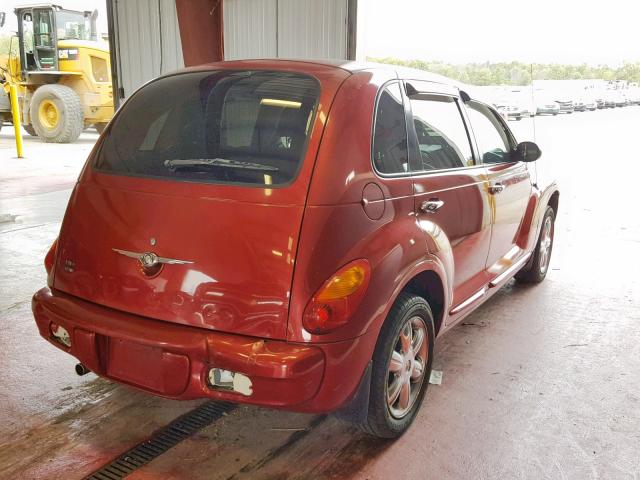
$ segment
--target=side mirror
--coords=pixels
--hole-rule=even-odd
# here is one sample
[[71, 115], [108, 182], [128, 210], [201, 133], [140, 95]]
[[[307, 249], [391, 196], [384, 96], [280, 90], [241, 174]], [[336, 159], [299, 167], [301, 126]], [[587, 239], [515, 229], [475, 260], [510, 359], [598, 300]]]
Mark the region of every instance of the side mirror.
[[4, 26], [6, 17], [6, 13], [4, 12], [0, 12], [0, 28], [2, 28]]
[[515, 156], [518, 161], [529, 162], [533, 162], [539, 159], [542, 153], [540, 149], [535, 142], [525, 141], [518, 144], [515, 154]]

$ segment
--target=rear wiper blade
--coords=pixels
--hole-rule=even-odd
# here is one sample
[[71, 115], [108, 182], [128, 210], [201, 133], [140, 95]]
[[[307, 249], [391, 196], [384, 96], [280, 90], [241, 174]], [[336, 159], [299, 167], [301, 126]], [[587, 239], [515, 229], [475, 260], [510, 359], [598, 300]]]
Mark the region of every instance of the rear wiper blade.
[[280, 170], [276, 167], [254, 163], [220, 158], [214, 158], [210, 159], [205, 159], [165, 160], [164, 165], [171, 170], [175, 170], [179, 168], [183, 168], [205, 166], [211, 166], [227, 168], [277, 172]]

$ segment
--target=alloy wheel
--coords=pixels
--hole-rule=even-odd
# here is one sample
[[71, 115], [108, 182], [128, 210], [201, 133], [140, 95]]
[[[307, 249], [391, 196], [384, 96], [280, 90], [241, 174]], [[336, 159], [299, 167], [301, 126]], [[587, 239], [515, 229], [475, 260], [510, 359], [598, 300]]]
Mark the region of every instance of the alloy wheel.
[[414, 316], [407, 321], [401, 329], [393, 350], [388, 367], [388, 379], [385, 393], [390, 414], [397, 419], [402, 418], [409, 413], [420, 393], [424, 379], [428, 361], [428, 332], [424, 320], [418, 316]]
[[540, 241], [539, 252], [539, 265], [540, 271], [543, 275], [547, 271], [550, 260], [552, 246], [553, 236], [553, 225], [551, 217], [547, 216], [544, 223]]

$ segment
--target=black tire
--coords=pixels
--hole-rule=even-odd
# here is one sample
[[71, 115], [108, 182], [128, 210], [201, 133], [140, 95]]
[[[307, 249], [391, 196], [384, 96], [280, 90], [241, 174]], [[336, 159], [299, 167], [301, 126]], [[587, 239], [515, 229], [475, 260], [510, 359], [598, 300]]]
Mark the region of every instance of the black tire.
[[[82, 106], [80, 98], [74, 90], [67, 86], [54, 84], [46, 84], [36, 90], [31, 101], [30, 109], [31, 123], [37, 135], [47, 143], [69, 143], [75, 141], [81, 133], [84, 127]], [[39, 111], [41, 104], [46, 101], [54, 103], [58, 113], [57, 117], [57, 121], [54, 126], [49, 126], [42, 123], [40, 119]]]
[[[554, 225], [555, 221], [555, 213], [552, 207], [547, 206], [542, 220], [542, 224], [540, 233], [531, 261], [527, 262], [524, 268], [518, 272], [515, 276], [517, 280], [523, 283], [539, 283], [543, 281], [547, 274], [552, 252], [555, 229]], [[550, 221], [550, 243], [547, 250], [546, 259], [541, 255], [545, 234], [546, 221]]]
[[31, 136], [38, 136], [35, 130], [32, 125], [23, 125], [23, 129]]
[[[369, 403], [367, 417], [359, 426], [365, 433], [381, 438], [396, 438], [403, 434], [412, 423], [421, 405], [428, 386], [432, 366], [434, 343], [434, 325], [432, 312], [427, 302], [421, 297], [407, 293], [401, 293], [392, 308], [381, 330], [373, 356]], [[426, 333], [422, 345], [426, 345], [426, 366], [422, 362], [422, 377], [416, 391], [409, 394], [411, 399], [406, 412], [399, 418], [393, 415], [387, 401], [387, 390], [389, 382], [393, 375], [389, 370], [390, 362], [394, 351], [399, 345], [401, 332], [412, 320], [420, 325]], [[406, 376], [413, 370], [413, 365], [407, 363]], [[408, 380], [408, 384], [415, 385], [416, 381]], [[400, 382], [400, 378], [396, 377], [393, 379]], [[406, 374], [404, 371], [398, 375]]]
[[98, 123], [94, 124], [94, 126], [98, 133], [101, 134], [103, 133], [107, 125], [106, 121], [105, 123]]

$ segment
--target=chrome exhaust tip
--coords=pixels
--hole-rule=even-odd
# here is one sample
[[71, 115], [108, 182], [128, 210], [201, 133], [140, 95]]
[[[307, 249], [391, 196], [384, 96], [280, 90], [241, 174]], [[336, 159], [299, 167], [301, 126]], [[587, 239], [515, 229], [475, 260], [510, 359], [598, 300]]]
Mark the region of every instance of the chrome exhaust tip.
[[81, 363], [77, 363], [75, 367], [75, 373], [76, 371], [77, 375], [82, 376], [88, 373], [90, 373], [90, 371], [86, 366]]

